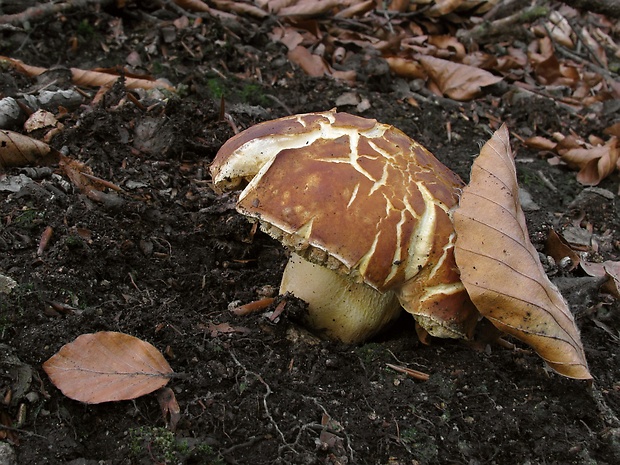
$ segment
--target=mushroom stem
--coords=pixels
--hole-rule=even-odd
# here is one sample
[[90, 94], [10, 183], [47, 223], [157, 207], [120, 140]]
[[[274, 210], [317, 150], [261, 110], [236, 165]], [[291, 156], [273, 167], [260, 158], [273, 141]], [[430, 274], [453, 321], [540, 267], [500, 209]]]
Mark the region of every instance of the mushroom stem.
[[355, 282], [350, 278], [322, 266], [311, 263], [297, 254], [292, 253], [283, 275], [280, 290], [281, 294], [289, 292], [308, 303], [308, 314], [305, 322], [311, 327], [323, 333], [328, 337], [347, 343], [361, 342], [376, 334], [397, 318], [401, 311], [401, 307], [395, 293], [390, 291], [382, 294], [367, 284]]

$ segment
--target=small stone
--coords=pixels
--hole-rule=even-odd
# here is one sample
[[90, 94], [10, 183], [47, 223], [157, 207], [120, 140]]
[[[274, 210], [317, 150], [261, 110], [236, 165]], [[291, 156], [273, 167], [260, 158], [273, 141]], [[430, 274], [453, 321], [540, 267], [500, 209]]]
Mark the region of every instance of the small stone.
[[0, 442], [0, 465], [17, 465], [17, 457], [14, 448], [9, 444], [5, 442]]

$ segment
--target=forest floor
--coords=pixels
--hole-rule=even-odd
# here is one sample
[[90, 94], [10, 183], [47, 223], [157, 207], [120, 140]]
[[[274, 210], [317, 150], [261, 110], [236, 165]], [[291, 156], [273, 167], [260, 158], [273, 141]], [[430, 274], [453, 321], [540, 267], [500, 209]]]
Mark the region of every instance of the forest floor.
[[[521, 142], [524, 137], [557, 133], [599, 134], [617, 120], [617, 108], [606, 104], [576, 112], [534, 93], [512, 98], [506, 87], [464, 103], [421, 94], [390, 72], [371, 73], [354, 83], [328, 77], [310, 77], [286, 59], [286, 48], [268, 36], [274, 22], [239, 18], [237, 24], [208, 16], [180, 27], [178, 10], [142, 7], [82, 9], [37, 20], [29, 30], [1, 30], [0, 53], [36, 66], [62, 65], [85, 69], [131, 65], [184, 89], [176, 95], [130, 91], [118, 83], [94, 104], [95, 90], [86, 90], [82, 103], [66, 109], [60, 118], [64, 127], [49, 144], [88, 165], [95, 175], [124, 189], [96, 201], [77, 190], [54, 166], [8, 168], [0, 181], [23, 179], [23, 186], [0, 193], [0, 273], [18, 282], [9, 294], [0, 293], [0, 387], [4, 400], [0, 407], [2, 431], [21, 464], [502, 464], [620, 464], [620, 307], [582, 272], [548, 266], [550, 277], [560, 286], [575, 316], [594, 381], [592, 385], [552, 373], [534, 352], [515, 340], [516, 349], [446, 340], [420, 344], [411, 317], [403, 316], [394, 328], [368, 343], [353, 346], [320, 340], [303, 329], [286, 310], [275, 322], [267, 317], [274, 308], [242, 318], [227, 310], [232, 302], [248, 303], [277, 291], [287, 255], [280, 244], [258, 231], [234, 210], [234, 197], [216, 195], [210, 187], [209, 165], [221, 145], [239, 129], [289, 114], [338, 109], [394, 125], [424, 145], [466, 181], [475, 155], [502, 121], [510, 128], [520, 184], [540, 208], [525, 212], [532, 242], [542, 252], [549, 230], [577, 225], [608, 245], [597, 252], [600, 260], [620, 260], [620, 225], [617, 172], [602, 181], [595, 190], [582, 186], [568, 167], [552, 164]], [[169, 382], [182, 412], [174, 433], [168, 429], [155, 393], [130, 401], [88, 405], [66, 398], [48, 379], [41, 364], [80, 334], [114, 330], [147, 340], [163, 353], [178, 376]], [[64, 72], [30, 78], [7, 66], [2, 72], [0, 91], [4, 97], [32, 93], [40, 89], [71, 88]], [[388, 362], [431, 374], [427, 381], [414, 380], [387, 367]], [[351, 93], [368, 104], [363, 108], [338, 99]], [[41, 237], [48, 226], [53, 232], [47, 247], [38, 251]], [[221, 118], [221, 97], [229, 120]]]

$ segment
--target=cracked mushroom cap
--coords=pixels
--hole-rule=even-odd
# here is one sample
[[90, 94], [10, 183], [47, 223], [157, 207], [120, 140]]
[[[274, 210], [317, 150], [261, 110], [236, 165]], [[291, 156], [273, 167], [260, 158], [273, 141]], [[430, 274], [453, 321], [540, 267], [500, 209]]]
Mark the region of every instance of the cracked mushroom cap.
[[222, 146], [210, 168], [215, 188], [221, 191], [241, 188], [247, 182], [238, 199], [237, 211], [260, 222], [261, 228], [306, 260], [338, 272], [357, 282], [362, 282], [382, 293], [394, 292], [403, 307], [415, 317], [417, 322], [432, 335], [442, 337], [469, 337], [478, 318], [460, 281], [453, 254], [454, 231], [449, 211], [457, 205], [459, 191], [463, 184], [460, 178], [437, 160], [430, 152], [396, 128], [376, 121], [333, 111], [295, 115], [258, 124], [234, 136]]

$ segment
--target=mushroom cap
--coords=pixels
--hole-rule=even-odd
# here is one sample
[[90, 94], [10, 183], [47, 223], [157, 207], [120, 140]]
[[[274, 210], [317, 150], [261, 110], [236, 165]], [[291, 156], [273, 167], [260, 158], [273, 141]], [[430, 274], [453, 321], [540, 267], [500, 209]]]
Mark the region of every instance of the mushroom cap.
[[[463, 302], [464, 288], [460, 282], [453, 255], [454, 232], [449, 211], [457, 205], [462, 179], [438, 161], [429, 151], [396, 128], [376, 121], [333, 111], [295, 115], [259, 124], [239, 133], [224, 144], [210, 167], [215, 189], [226, 190], [238, 188], [245, 181], [249, 182], [240, 194], [237, 206], [239, 212], [260, 222], [262, 229], [304, 258], [349, 276], [357, 282], [363, 282], [381, 292], [395, 291], [404, 309], [414, 314], [427, 315], [426, 307], [441, 307], [441, 319], [457, 325], [454, 336], [461, 337], [472, 328], [463, 329], [462, 318], [455, 307]], [[449, 309], [441, 306], [441, 300], [450, 301]]]

